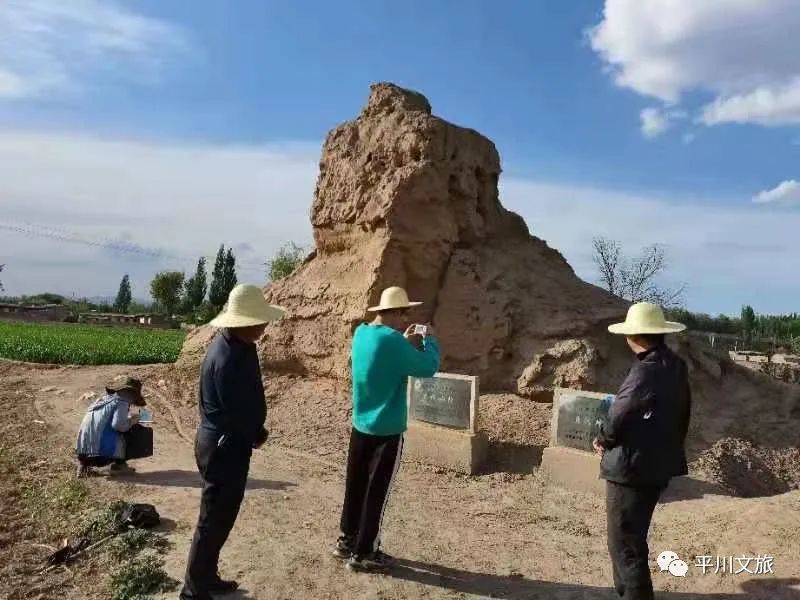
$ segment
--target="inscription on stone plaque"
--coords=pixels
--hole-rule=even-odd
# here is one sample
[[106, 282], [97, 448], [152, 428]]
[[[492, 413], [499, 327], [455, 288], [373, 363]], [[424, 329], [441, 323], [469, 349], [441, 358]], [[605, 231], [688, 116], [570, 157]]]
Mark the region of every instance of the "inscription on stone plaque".
[[599, 433], [601, 425], [607, 417], [609, 409], [614, 399], [614, 395], [564, 389], [558, 389], [554, 395], [553, 418], [551, 426], [551, 433], [552, 445], [568, 447], [589, 452], [593, 451], [592, 442]]
[[441, 373], [437, 373], [433, 378], [409, 378], [408, 393], [409, 418], [415, 420], [468, 431], [474, 431], [478, 394], [478, 377]]

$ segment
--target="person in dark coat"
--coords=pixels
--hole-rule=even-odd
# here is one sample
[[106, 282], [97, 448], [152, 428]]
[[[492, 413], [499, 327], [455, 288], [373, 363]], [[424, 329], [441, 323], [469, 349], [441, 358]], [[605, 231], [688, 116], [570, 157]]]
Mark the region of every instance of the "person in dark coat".
[[672, 477], [687, 474], [687, 464], [684, 446], [690, 419], [691, 396], [686, 364], [665, 343], [665, 335], [685, 330], [685, 325], [666, 321], [660, 307], [648, 302], [631, 305], [625, 322], [610, 326], [608, 331], [626, 336], [628, 345], [635, 354], [634, 362], [609, 411], [608, 417], [594, 443], [595, 450], [602, 455], [600, 477], [606, 480], [607, 497], [606, 501], [608, 545], [613, 567], [614, 586], [619, 596], [627, 600], [653, 600], [654, 594], [650, 572], [647, 536], [654, 510], [660, 496]]
[[231, 291], [226, 310], [210, 323], [220, 329], [208, 350], [201, 371], [199, 397], [200, 422], [195, 441], [195, 457], [203, 482], [199, 517], [190, 550], [184, 585], [180, 595], [181, 600], [210, 600], [212, 593], [231, 592], [238, 588], [238, 582], [222, 580], [218, 571], [219, 555], [236, 520], [245, 491], [252, 451], [265, 443], [269, 434], [264, 426], [266, 419], [266, 405], [256, 344], [263, 334], [267, 323], [281, 317], [286, 311], [267, 303], [260, 288], [252, 285], [239, 285]]

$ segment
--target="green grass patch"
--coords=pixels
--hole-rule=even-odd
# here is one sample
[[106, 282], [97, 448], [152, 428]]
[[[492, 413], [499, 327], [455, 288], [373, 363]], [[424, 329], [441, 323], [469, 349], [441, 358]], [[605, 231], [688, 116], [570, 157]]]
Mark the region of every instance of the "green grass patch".
[[178, 358], [186, 333], [180, 330], [143, 329], [133, 327], [106, 327], [86, 325], [52, 324], [0, 321], [0, 357], [21, 361], [60, 364], [98, 365], [105, 364], [133, 364], [172, 363]]
[[177, 582], [170, 577], [163, 568], [163, 559], [156, 555], [147, 553], [133, 558], [117, 567], [111, 574], [110, 585], [111, 596], [112, 600], [144, 600], [154, 594], [173, 591], [177, 586]]
[[75, 479], [68, 474], [59, 474], [48, 480], [31, 479], [23, 482], [20, 487], [23, 505], [30, 517], [43, 520], [58, 519], [61, 515], [78, 513], [84, 508], [90, 492], [87, 485], [82, 481]]
[[150, 549], [162, 553], [166, 551], [169, 546], [168, 540], [163, 536], [148, 530], [140, 529], [132, 529], [115, 537], [109, 547], [109, 552], [111, 556], [120, 561], [136, 555], [146, 549]]
[[91, 544], [119, 531], [122, 520], [122, 516], [125, 506], [125, 501], [119, 500], [111, 504], [86, 515], [81, 526], [76, 531], [78, 537], [85, 537], [89, 539]]

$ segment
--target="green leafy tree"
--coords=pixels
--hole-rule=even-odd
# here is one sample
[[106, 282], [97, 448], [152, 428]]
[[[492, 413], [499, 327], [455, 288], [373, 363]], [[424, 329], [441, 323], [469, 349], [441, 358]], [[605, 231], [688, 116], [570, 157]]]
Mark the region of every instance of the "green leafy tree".
[[193, 318], [195, 324], [206, 324], [218, 314], [218, 310], [208, 302], [204, 302], [194, 311]]
[[42, 293], [34, 297], [32, 297], [44, 304], [55, 304], [59, 305], [64, 304], [66, 299], [62, 296], [58, 294], [52, 293]]
[[224, 262], [223, 275], [223, 285], [225, 300], [226, 301], [229, 294], [237, 284], [236, 263], [236, 259], [230, 247], [227, 251]]
[[156, 307], [151, 303], [147, 303], [132, 301], [128, 311], [134, 314], [147, 314], [155, 312]]
[[212, 274], [212, 281], [209, 290], [209, 300], [211, 305], [219, 309], [224, 305], [227, 300], [227, 294], [224, 283], [225, 258], [225, 250], [223, 245], [221, 245], [217, 254]]
[[184, 297], [182, 301], [182, 306], [183, 312], [189, 313], [195, 310], [204, 302], [208, 288], [207, 284], [206, 261], [205, 257], [201, 257], [198, 262], [195, 274], [185, 282]]
[[267, 276], [269, 281], [277, 281], [285, 278], [292, 274], [303, 262], [305, 256], [305, 252], [303, 248], [293, 242], [289, 242], [280, 248], [272, 259], [267, 261], [266, 265], [267, 269]]
[[132, 301], [132, 294], [129, 275], [125, 274], [121, 281], [114, 305], [114, 310], [123, 313], [127, 313]]
[[158, 305], [168, 316], [172, 316], [175, 312], [179, 304], [181, 291], [184, 286], [184, 273], [173, 271], [164, 271], [156, 274], [150, 285], [151, 295]]
[[756, 317], [754, 309], [749, 305], [745, 305], [741, 311], [741, 331], [746, 340], [752, 339], [756, 328]]

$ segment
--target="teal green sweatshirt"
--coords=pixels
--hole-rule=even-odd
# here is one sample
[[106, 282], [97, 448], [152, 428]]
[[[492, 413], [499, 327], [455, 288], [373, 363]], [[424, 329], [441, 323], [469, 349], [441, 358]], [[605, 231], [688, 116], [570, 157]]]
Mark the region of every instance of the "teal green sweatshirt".
[[432, 377], [439, 369], [439, 345], [431, 335], [424, 338], [422, 351], [418, 350], [399, 332], [387, 326], [362, 324], [356, 330], [352, 345], [353, 427], [361, 433], [384, 436], [403, 433], [407, 428], [407, 376]]

